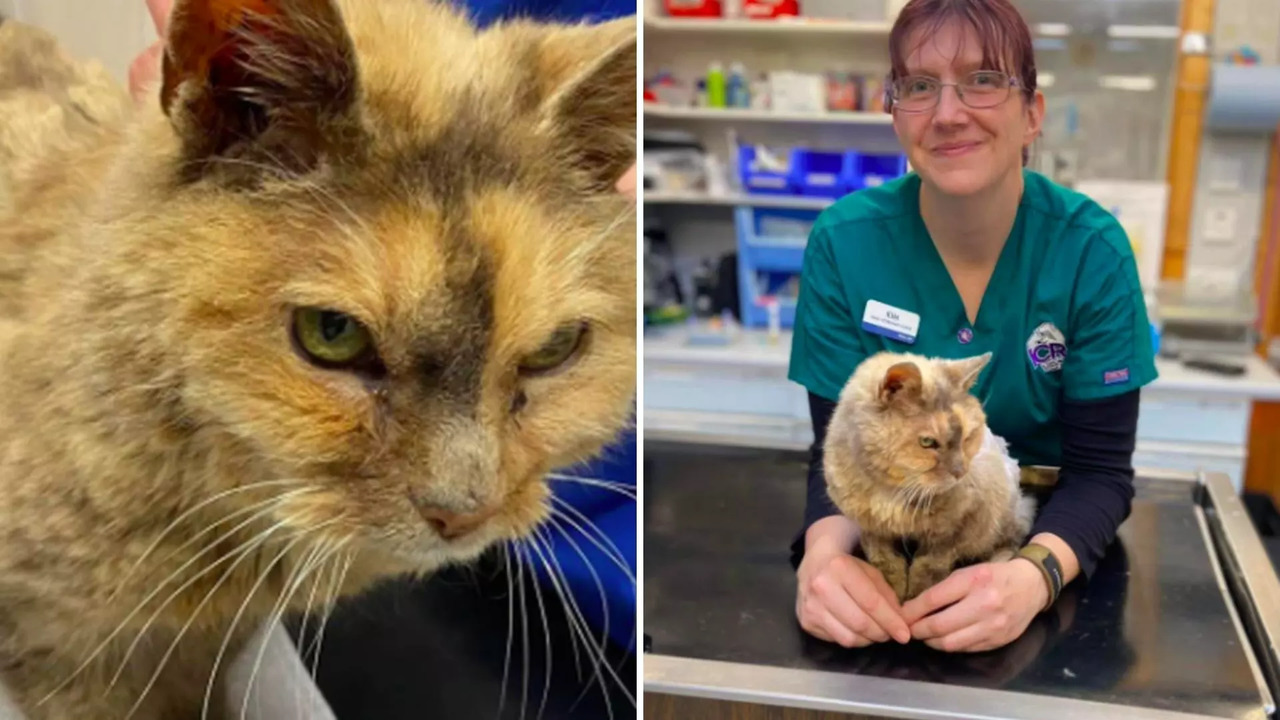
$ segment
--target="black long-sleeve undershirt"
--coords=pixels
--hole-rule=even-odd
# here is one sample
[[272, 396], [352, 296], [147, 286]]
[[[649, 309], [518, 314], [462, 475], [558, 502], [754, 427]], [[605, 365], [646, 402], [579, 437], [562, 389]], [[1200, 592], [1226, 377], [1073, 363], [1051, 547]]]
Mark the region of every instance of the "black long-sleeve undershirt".
[[[1140, 391], [1135, 391], [1095, 401], [1073, 401], [1064, 399], [1060, 404], [1059, 421], [1062, 425], [1062, 461], [1057, 484], [1038, 514], [1030, 535], [1047, 532], [1059, 537], [1075, 552], [1083, 576], [1090, 576], [1112, 541], [1120, 524], [1128, 517], [1134, 492], [1132, 458], [1135, 445]], [[792, 549], [792, 561], [797, 565], [804, 552], [804, 533], [815, 521], [839, 513], [827, 494], [823, 468], [823, 444], [836, 403], [809, 392], [810, 412], [814, 436], [810, 454], [804, 523]]]

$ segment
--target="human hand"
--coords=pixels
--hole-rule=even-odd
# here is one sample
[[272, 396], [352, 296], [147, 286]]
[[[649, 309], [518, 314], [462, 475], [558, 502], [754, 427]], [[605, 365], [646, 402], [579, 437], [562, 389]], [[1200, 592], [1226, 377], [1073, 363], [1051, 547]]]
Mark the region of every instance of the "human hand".
[[617, 191], [635, 201], [637, 193], [637, 167], [634, 163], [619, 180], [616, 185]]
[[850, 648], [888, 641], [891, 637], [899, 643], [909, 642], [911, 637], [909, 628], [895, 595], [879, 571], [868, 563], [853, 556], [833, 540], [819, 539], [808, 548], [797, 572], [798, 584], [796, 614], [802, 628], [815, 637]]
[[160, 40], [153, 44], [136, 57], [130, 65], [128, 76], [129, 91], [137, 103], [145, 102], [150, 96], [155, 83], [161, 78], [163, 53], [168, 19], [173, 5], [173, 0], [145, 0], [150, 14]]
[[1048, 602], [1048, 589], [1040, 572], [1032, 563], [1014, 558], [1008, 561], [984, 563], [959, 569], [903, 606], [903, 614], [913, 637], [936, 649], [948, 652], [978, 652], [1001, 647], [1018, 638]]

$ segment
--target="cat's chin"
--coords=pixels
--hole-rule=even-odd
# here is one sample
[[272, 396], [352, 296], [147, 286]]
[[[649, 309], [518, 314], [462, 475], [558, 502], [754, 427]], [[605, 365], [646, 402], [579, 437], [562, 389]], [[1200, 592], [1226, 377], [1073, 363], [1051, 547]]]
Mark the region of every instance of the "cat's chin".
[[388, 544], [385, 540], [378, 542], [378, 549], [387, 555], [402, 571], [419, 574], [430, 573], [447, 566], [471, 563], [480, 557], [485, 551], [507, 539], [490, 532], [481, 531], [448, 542], [438, 538], [423, 538], [420, 542], [406, 539]]

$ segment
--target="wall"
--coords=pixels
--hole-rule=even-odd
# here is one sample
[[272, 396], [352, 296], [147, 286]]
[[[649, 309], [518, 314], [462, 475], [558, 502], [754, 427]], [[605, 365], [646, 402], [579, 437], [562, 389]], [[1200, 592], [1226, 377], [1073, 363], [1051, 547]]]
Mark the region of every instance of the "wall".
[[0, 0], [0, 13], [43, 28], [55, 34], [72, 55], [99, 60], [122, 83], [127, 81], [128, 67], [134, 57], [156, 39], [156, 34], [143, 0]]

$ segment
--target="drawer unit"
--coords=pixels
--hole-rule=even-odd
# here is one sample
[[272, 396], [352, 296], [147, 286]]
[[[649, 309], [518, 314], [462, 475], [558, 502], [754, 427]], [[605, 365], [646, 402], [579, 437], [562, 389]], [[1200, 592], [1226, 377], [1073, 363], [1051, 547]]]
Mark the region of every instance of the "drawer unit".
[[808, 420], [807, 396], [801, 387], [787, 380], [784, 375], [773, 369], [714, 365], [646, 362], [644, 374], [645, 410], [676, 410], [723, 414], [774, 416]]
[[1252, 403], [1246, 398], [1216, 398], [1205, 395], [1153, 390], [1143, 391], [1137, 433], [1139, 440], [1175, 443], [1206, 443], [1230, 445], [1243, 445], [1247, 442]]

